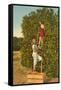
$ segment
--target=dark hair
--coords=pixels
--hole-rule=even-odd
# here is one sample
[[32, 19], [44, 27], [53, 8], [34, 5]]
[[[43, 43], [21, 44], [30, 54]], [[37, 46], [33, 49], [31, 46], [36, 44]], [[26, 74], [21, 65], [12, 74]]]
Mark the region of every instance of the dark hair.
[[35, 34], [32, 38], [32, 39], [36, 39]]
[[40, 22], [43, 24], [44, 24], [44, 21]]

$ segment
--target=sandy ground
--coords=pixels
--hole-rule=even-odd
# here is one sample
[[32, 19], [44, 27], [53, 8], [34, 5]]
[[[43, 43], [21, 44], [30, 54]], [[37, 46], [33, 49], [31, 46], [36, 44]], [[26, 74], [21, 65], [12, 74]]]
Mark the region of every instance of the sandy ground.
[[26, 78], [27, 73], [31, 71], [31, 70], [27, 68], [22, 66], [21, 63], [21, 57], [20, 52], [14, 52], [13, 57], [13, 82], [14, 86], [16, 84], [27, 84], [27, 76]]

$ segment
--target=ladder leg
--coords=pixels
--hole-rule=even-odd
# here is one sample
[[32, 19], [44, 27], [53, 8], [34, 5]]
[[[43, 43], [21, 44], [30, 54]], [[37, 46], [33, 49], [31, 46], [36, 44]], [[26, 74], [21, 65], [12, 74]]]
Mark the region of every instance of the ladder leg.
[[42, 60], [41, 62], [41, 74], [42, 72]]

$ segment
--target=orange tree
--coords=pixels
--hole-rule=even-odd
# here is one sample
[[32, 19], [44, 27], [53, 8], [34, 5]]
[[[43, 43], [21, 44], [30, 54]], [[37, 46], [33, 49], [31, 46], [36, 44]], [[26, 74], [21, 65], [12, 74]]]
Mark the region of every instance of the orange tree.
[[[22, 65], [23, 65], [30, 68], [32, 67], [32, 59], [33, 61], [32, 56], [32, 48], [31, 44], [33, 36], [35, 36], [36, 40], [38, 40], [38, 31], [39, 33], [38, 29], [39, 25], [39, 21], [43, 22], [45, 26], [45, 37], [43, 46], [42, 51], [40, 49], [39, 53], [43, 58], [43, 71], [46, 72], [47, 75], [50, 76], [54, 77], [58, 76], [58, 13], [53, 10], [54, 9], [43, 8], [41, 9], [37, 9], [36, 11], [32, 12], [27, 15], [23, 17], [22, 27], [22, 31], [24, 35], [22, 49], [21, 48], [22, 58], [22, 62], [21, 60]], [[36, 69], [38, 71], [40, 71], [40, 67], [39, 66], [40, 62], [35, 66], [37, 66]]]

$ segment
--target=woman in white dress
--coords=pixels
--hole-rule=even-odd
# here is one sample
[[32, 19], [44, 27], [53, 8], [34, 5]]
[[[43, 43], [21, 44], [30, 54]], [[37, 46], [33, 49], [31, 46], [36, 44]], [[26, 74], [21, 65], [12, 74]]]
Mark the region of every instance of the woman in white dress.
[[37, 63], [37, 61], [42, 61], [42, 57], [40, 55], [39, 56], [37, 52], [38, 50], [38, 46], [37, 48], [36, 40], [34, 38], [32, 41], [32, 47], [33, 53], [32, 51], [33, 63], [33, 70], [35, 70], [35, 67]]

